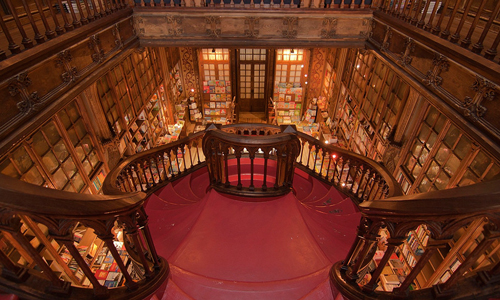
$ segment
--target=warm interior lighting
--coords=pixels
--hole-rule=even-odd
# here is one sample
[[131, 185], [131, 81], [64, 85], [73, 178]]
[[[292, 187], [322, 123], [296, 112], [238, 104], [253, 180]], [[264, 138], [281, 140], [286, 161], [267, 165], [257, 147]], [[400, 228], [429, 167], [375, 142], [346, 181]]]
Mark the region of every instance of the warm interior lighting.
[[336, 154], [333, 154], [332, 157], [334, 159], [337, 157]]

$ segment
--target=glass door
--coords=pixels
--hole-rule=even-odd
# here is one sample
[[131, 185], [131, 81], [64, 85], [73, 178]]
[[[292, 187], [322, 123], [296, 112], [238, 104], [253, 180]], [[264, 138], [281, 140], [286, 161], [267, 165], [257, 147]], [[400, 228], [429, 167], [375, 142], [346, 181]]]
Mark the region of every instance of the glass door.
[[239, 71], [239, 98], [239, 106], [240, 112], [246, 112], [265, 113], [266, 100], [265, 97], [266, 67], [266, 63], [267, 53], [266, 49], [240, 49], [238, 57]]

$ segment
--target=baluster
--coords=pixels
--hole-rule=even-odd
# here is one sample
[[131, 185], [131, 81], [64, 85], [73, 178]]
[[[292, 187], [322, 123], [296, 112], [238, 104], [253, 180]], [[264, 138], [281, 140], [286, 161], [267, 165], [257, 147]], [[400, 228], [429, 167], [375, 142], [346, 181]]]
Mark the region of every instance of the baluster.
[[87, 14], [87, 20], [90, 22], [94, 20], [95, 20], [95, 18], [93, 14], [92, 13], [92, 9], [91, 11], [89, 4], [88, 6], [88, 1], [90, 0], [83, 0], [84, 4]]
[[484, 57], [488, 59], [493, 60], [497, 54], [497, 48], [500, 42], [500, 32], [498, 32], [496, 37], [490, 49], [486, 50], [484, 56]]
[[267, 168], [269, 156], [269, 149], [265, 149], [267, 150], [264, 150], [264, 176], [263, 180], [262, 191], [266, 191], [267, 189]]
[[417, 24], [418, 29], [419, 28], [423, 28], [425, 24], [425, 20], [428, 10], [431, 1], [426, 1], [425, 7], [424, 7], [422, 15], [420, 20]]
[[[96, 2], [95, 0], [91, 0], [93, 12], [94, 12], [94, 19], [99, 19], [101, 16], [98, 11], [97, 8]], [[122, 2], [122, 8], [124, 4]]]
[[450, 29], [452, 25], [459, 7], [459, 1], [456, 1], [455, 5], [451, 14], [449, 17], [449, 19], [446, 28], [442, 31], [440, 36], [445, 39], [449, 39], [448, 38], [450, 34]]
[[409, 10], [405, 15], [405, 21], [408, 22], [411, 20], [411, 15], [415, 7], [415, 3], [418, 1], [414, 0], [412, 1], [411, 1], [410, 5]]
[[[338, 161], [342, 158], [337, 158], [336, 160], [334, 157], [335, 162], [334, 166], [333, 171], [331, 182], [333, 184], [335, 184], [336, 174], [338, 174], [337, 165], [338, 167]], [[339, 179], [338, 182], [340, 181]]]
[[[35, 0], [35, 3], [37, 7], [38, 11], [45, 29], [45, 36], [50, 39], [54, 38], [56, 35], [56, 33], [52, 30], [51, 29], [47, 21], [47, 19], [43, 10], [43, 6], [41, 5], [40, 0]], [[48, 3], [49, 5], [50, 8], [50, 3]]]
[[316, 144], [315, 147], [315, 153], [312, 169], [315, 174], [316, 172], [315, 168], [318, 154], [320, 149], [319, 148]]
[[135, 181], [133, 178], [133, 175], [131, 170], [129, 169], [131, 168], [126, 168], [124, 171], [124, 172], [126, 176], [127, 182], [129, 183], [131, 191], [133, 192], [137, 191], [137, 189]]
[[494, 20], [494, 16], [496, 16], [500, 10], [500, 1], [497, 1], [497, 3], [493, 12], [488, 20], [488, 21], [477, 43], [474, 44], [472, 48], [472, 52], [479, 54], [480, 54], [484, 47], [483, 42], [486, 37], [486, 36], [489, 31], [492, 24]]
[[178, 147], [176, 147], [174, 153], [177, 164], [177, 171], [178, 169], [177, 175], [181, 174], [181, 170], [178, 158]]
[[224, 150], [224, 154], [223, 152], [224, 157], [225, 173], [225, 187], [228, 188], [230, 187], [229, 177], [228, 162], [229, 149], [227, 148], [225, 149]]
[[299, 161], [301, 165], [303, 164], [302, 161], [302, 159], [305, 147], [305, 141], [303, 140], [301, 140], [301, 148], [300, 159]]
[[76, 248], [73, 239], [73, 235], [69, 234], [65, 237], [55, 237], [56, 240], [61, 243], [64, 244], [83, 272], [89, 281], [92, 283], [94, 295], [98, 298], [106, 298], [109, 294], [108, 289], [100, 284], [79, 252]]
[[359, 199], [360, 197], [360, 191], [364, 191], [363, 183], [366, 186], [365, 180], [366, 181], [367, 168], [363, 165], [361, 163], [360, 170], [360, 177], [357, 192], [356, 190], [356, 195]]
[[138, 220], [138, 224], [142, 231], [143, 235], [146, 240], [147, 245], [153, 259], [154, 265], [155, 268], [158, 269], [160, 264], [160, 260], [154, 245], [154, 243], [149, 227], [148, 223], [148, 218], [143, 205], [140, 209], [140, 217]]
[[193, 168], [194, 167], [193, 164], [191, 149], [191, 144], [189, 144], [185, 147], [187, 147], [187, 152], [188, 150], [190, 161], [189, 159], [190, 163], [190, 168]]
[[[54, 38], [56, 34], [59, 35], [63, 34], [64, 33], [64, 29], [61, 27], [55, 11], [53, 5], [52, 5], [50, 0], [45, 0], [47, 1], [47, 5], [49, 8], [49, 12], [55, 25], [55, 33], [53, 34], [46, 32], [45, 34], [49, 39]], [[43, 17], [45, 18], [45, 16], [42, 12]], [[39, 0], [36, 1], [39, 2]], [[42, 5], [39, 6], [42, 7]]]
[[5, 35], [5, 36], [7, 39], [9, 44], [8, 48], [9, 50], [12, 54], [16, 54], [21, 52], [20, 46], [15, 43], [4, 21], [2, 16], [0, 14], [0, 26]]
[[359, 198], [363, 200], [364, 202], [366, 196], [367, 199], [368, 197], [370, 192], [369, 191], [367, 195], [367, 191], [372, 189], [370, 188], [372, 187], [368, 187], [373, 180], [374, 173], [367, 169], [367, 171], [368, 175], [367, 175], [365, 187], [364, 187], [362, 195]]
[[321, 149], [322, 153], [322, 157], [321, 164], [319, 172], [319, 176], [322, 177], [323, 165], [324, 165], [325, 153], [325, 149], [323, 148]]
[[309, 151], [308, 153], [306, 166], [309, 170], [310, 169], [309, 164], [310, 157], [312, 146], [311, 144], [308, 144]]
[[40, 33], [34, 19], [32, 15], [31, 10], [26, 2], [26, 0], [22, 0], [23, 5], [25, 9], [26, 14], [33, 30], [35, 34], [34, 40], [35, 39], [38, 45], [44, 42], [45, 41], [45, 37], [42, 35]]
[[249, 150], [249, 154], [251, 163], [251, 179], [249, 189], [250, 191], [254, 191], [255, 190], [254, 185], [254, 163], [255, 153], [255, 149], [251, 149], [253, 150]]
[[20, 20], [14, 7], [11, 3], [11, 0], [7, 0], [6, 2], [11, 12], [17, 27], [22, 37], [22, 42], [21, 42], [26, 49], [28, 48], [32, 48], [33, 47], [33, 43], [31, 39], [27, 37], [27, 35]]
[[237, 189], [240, 190], [242, 189], [241, 174], [241, 161], [240, 163], [241, 155], [241, 149], [239, 148], [236, 149], [237, 166], [238, 180]]
[[[105, 16], [106, 14], [106, 7], [104, 1], [106, 0], [95, 0], [97, 1], [99, 5], [99, 9], [101, 17]], [[135, 6], [141, 6], [141, 0], [134, 0]]]
[[328, 165], [326, 171], [325, 179], [329, 181], [330, 180], [329, 178], [329, 174], [331, 163], [333, 159], [334, 158], [330, 156], [333, 155], [329, 152], [328, 151], [326, 155], [329, 157], [328, 161]]
[[69, 23], [68, 14], [65, 10], [63, 5], [62, 0], [56, 0], [59, 7], [59, 10], [63, 18], [64, 23], [64, 27], [66, 31], [70, 31], [74, 29], [74, 27], [73, 25]]
[[347, 271], [352, 262], [354, 257], [358, 254], [362, 246], [363, 243], [364, 245], [364, 240], [363, 236], [364, 236], [367, 230], [367, 226], [365, 225], [370, 221], [363, 217], [360, 219], [360, 223], [357, 228], [357, 232], [356, 237], [347, 254], [345, 259], [343, 260], [342, 265], [343, 263], [342, 270]]
[[415, 12], [413, 16], [410, 21], [410, 24], [415, 25], [417, 24], [418, 20], [418, 18], [423, 8], [423, 4], [422, 6], [424, 0], [418, 0], [415, 10]]
[[146, 190], [144, 188], [143, 180], [141, 180], [141, 169], [136, 166], [134, 166], [134, 171], [137, 177], [141, 191], [145, 192]]
[[392, 8], [392, 9], [391, 13], [395, 16], [398, 17], [400, 14], [402, 4], [403, 0], [396, 0], [398, 1], [393, 1], [395, 2]]
[[73, 22], [72, 23], [73, 27], [76, 28], [80, 27], [82, 25], [80, 21], [78, 20], [74, 11], [74, 10], [73, 6], [71, 2], [68, 2], [68, 5]]
[[370, 201], [374, 199], [378, 191], [375, 188], [376, 185], [378, 189], [379, 178], [380, 179], [379, 177], [380, 176], [375, 173], [374, 176], [372, 183], [369, 189], [369, 193], [366, 199]]
[[126, 231], [128, 235], [132, 236], [132, 239], [137, 250], [139, 257], [144, 269], [146, 278], [150, 278], [153, 275], [149, 267], [148, 262], [145, 256], [143, 246], [139, 239], [137, 227], [136, 226], [132, 227], [126, 226]]
[[[156, 182], [153, 170], [153, 164], [152, 159], [150, 156], [147, 161], [147, 165], [151, 176], [152, 183], [152, 187], [156, 186]], [[154, 166], [156, 169], [158, 171], [156, 164]], [[156, 173], [158, 174], [158, 172]]]
[[377, 282], [383, 270], [387, 264], [391, 256], [394, 252], [397, 247], [403, 243], [406, 238], [402, 237], [403, 238], [389, 238], [387, 241], [387, 248], [384, 254], [375, 271], [370, 275], [372, 275], [371, 279], [366, 285], [362, 286], [362, 290], [370, 293], [374, 291], [378, 285]]
[[[350, 188], [350, 192], [354, 194], [356, 194], [354, 190], [355, 189], [356, 181], [358, 177], [358, 172], [359, 172], [357, 160], [352, 163], [352, 170], [353, 175], [351, 176], [352, 180], [352, 184]], [[359, 189], [359, 182], [357, 188]], [[349, 173], [351, 173], [350, 171]]]
[[75, 0], [75, 2], [77, 6], [78, 12], [80, 16], [80, 23], [84, 25], [89, 23], [87, 18], [85, 16], [83, 12], [82, 6], [81, 5], [80, 0]]
[[431, 30], [433, 21], [438, 9], [439, 5], [439, 3], [443, 3], [438, 1], [440, 0], [436, 0], [436, 3], [432, 10], [431, 15], [428, 22], [427, 23], [424, 27], [424, 31], [425, 30], [430, 32]]
[[481, 15], [482, 12], [486, 3], [486, 0], [482, 0], [480, 7], [479, 7], [473, 22], [470, 27], [469, 31], [467, 35], [461, 42], [461, 46], [465, 48], [467, 48], [470, 46], [471, 42], [471, 38], [473, 33], [476, 28], [478, 22], [479, 22]]
[[[122, 273], [125, 278], [125, 284], [129, 290], [133, 290], [137, 289], [138, 286], [136, 282], [134, 282], [127, 270], [113, 242], [113, 235], [109, 233], [105, 235], [96, 232], [97, 236], [104, 242], [108, 249], [111, 253], [114, 259]], [[145, 267], [145, 271], [147, 269], [147, 265], [143, 267]]]
[[376, 245], [377, 239], [375, 238], [379, 235], [369, 232], [368, 232], [361, 237], [363, 241], [363, 245], [356, 258], [354, 265], [350, 267], [346, 273], [347, 277], [352, 280], [356, 280], [358, 277], [357, 273], [362, 266], [363, 262], [364, 262], [372, 258], [375, 252], [373, 249]]
[[460, 33], [466, 20], [468, 16], [469, 11], [473, 1], [472, 0], [468, 0], [467, 3], [466, 7], [464, 11], [461, 19], [455, 33], [451, 36], [450, 40], [452, 43], [456, 43], [459, 41], [460, 37]]
[[443, 7], [442, 12], [441, 10], [440, 16], [436, 25], [433, 29], [432, 27], [432, 33], [437, 35], [440, 33], [441, 29], [441, 25], [444, 18], [445, 13], [448, 7], [449, 0], [445, 0], [445, 1], [442, 7]]

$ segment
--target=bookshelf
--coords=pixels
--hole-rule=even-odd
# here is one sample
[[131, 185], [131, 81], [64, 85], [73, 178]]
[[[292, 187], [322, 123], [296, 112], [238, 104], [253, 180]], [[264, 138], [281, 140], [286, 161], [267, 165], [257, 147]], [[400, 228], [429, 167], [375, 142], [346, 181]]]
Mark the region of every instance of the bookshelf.
[[231, 81], [227, 80], [210, 80], [206, 81], [203, 81], [203, 113], [205, 121], [209, 123], [226, 124], [232, 119], [231, 110], [232, 97], [231, 88]]
[[300, 83], [288, 83], [276, 82], [274, 89], [274, 100], [276, 108], [275, 114], [278, 125], [296, 123], [300, 121], [302, 108], [303, 90]]
[[202, 115], [198, 107], [198, 105], [194, 97], [189, 97], [188, 100], [189, 118], [191, 122], [201, 122], [202, 116]]

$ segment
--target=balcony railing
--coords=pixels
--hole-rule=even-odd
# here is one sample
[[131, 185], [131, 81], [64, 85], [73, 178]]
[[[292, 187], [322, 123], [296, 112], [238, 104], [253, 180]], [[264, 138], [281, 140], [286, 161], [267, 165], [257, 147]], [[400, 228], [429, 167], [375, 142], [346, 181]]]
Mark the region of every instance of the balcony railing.
[[139, 7], [143, 6], [148, 7], [167, 7], [171, 8], [178, 7], [202, 7], [225, 8], [263, 8], [267, 9], [286, 8], [298, 8], [307, 9], [311, 8], [324, 9], [345, 9], [343, 10], [370, 8], [372, 4], [372, 0], [134, 0], [135, 6]]
[[[401, 197], [365, 202], [359, 205], [362, 215], [357, 237], [344, 261], [334, 264], [331, 273], [331, 279], [337, 290], [351, 299], [470, 299], [471, 295], [476, 299], [484, 299], [500, 293], [500, 260], [493, 258], [499, 243], [500, 208], [499, 204], [500, 194], [498, 187], [500, 180], [459, 188]], [[394, 279], [387, 280], [386, 268], [396, 271]], [[385, 232], [386, 243], [380, 245], [381, 232]], [[470, 245], [465, 252], [459, 249], [465, 245]], [[428, 268], [433, 266], [437, 269], [430, 273]], [[419, 235], [424, 236], [424, 241], [417, 240]], [[424, 248], [420, 246], [421, 242], [426, 244]], [[382, 254], [375, 258], [377, 251]], [[415, 252], [411, 253], [413, 245]]]
[[10, 55], [17, 54], [65, 34], [75, 29], [104, 18], [114, 13], [127, 7], [128, 0], [24, 0], [20, 1], [10, 0], [5, 0], [0, 7], [0, 60], [6, 59]]
[[[2, 267], [0, 282], [1, 289], [16, 294], [25, 299], [142, 299], [156, 290], [168, 276], [168, 263], [157, 256], [147, 223], [147, 218], [143, 206], [146, 195], [140, 192], [117, 196], [102, 196], [78, 194], [38, 187], [0, 174], [0, 225], [2, 245], [0, 260]], [[106, 259], [113, 260], [116, 267], [115, 274], [124, 280], [124, 287], [110, 288], [98, 280], [96, 265], [102, 265]], [[127, 254], [115, 237], [117, 227], [138, 252]], [[74, 237], [76, 228], [85, 228], [85, 237], [92, 237], [84, 247], [77, 246]], [[107, 248], [106, 256], [101, 263], [97, 261], [100, 252]], [[128, 259], [136, 256], [138, 261], [133, 262]], [[132, 269], [131, 264], [139, 266]]]
[[491, 60], [496, 59], [498, 45], [500, 41], [500, 1], [478, 0], [437, 0], [433, 1], [421, 0], [409, 1], [411, 0], [379, 0], [374, 2], [373, 6], [379, 9], [373, 14], [377, 17], [383, 18], [389, 15], [404, 21], [419, 28], [421, 28], [445, 40], [447, 40], [484, 57]]

